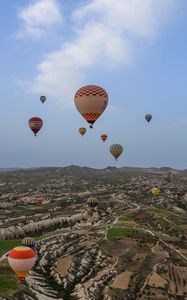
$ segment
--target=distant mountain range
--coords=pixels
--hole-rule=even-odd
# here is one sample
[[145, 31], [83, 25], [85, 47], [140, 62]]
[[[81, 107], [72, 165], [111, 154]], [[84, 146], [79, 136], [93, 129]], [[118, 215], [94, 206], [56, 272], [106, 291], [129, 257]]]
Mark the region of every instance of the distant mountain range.
[[181, 170], [173, 169], [169, 167], [164, 167], [158, 168], [152, 167], [148, 168], [134, 167], [120, 167], [120, 168], [108, 166], [107, 168], [101, 169], [97, 169], [84, 166], [84, 167], [73, 165], [69, 165], [71, 166], [61, 167], [49, 167], [29, 168], [0, 168], [0, 172], [34, 172], [38, 173], [43, 172], [55, 172], [60, 173], [63, 175], [73, 176], [86, 175], [92, 175], [95, 173], [100, 173], [98, 172], [107, 173], [115, 173], [128, 172], [147, 173], [151, 173], [155, 174], [155, 173], [159, 174], [164, 173], [169, 171], [187, 173], [187, 169]]
[[21, 168], [0, 168], [0, 172], [8, 172], [21, 170]]

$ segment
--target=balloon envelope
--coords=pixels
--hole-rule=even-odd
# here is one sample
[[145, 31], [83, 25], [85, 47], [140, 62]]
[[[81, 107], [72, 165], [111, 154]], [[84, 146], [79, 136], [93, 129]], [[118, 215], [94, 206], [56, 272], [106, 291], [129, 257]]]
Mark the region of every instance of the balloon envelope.
[[37, 117], [32, 117], [31, 120], [30, 118], [28, 123], [30, 128], [33, 132], [35, 136], [36, 136], [36, 135], [42, 127], [43, 126], [43, 122], [41, 118]]
[[175, 178], [175, 174], [171, 171], [169, 171], [168, 173], [167, 171], [166, 177], [168, 181], [173, 182], [174, 182]]
[[36, 255], [35, 251], [28, 247], [20, 246], [18, 247], [16, 247], [11, 250], [8, 255], [8, 262], [13, 271], [14, 271], [20, 280], [21, 281], [23, 281], [25, 277], [28, 273], [33, 267], [36, 261]]
[[36, 200], [36, 204], [38, 205], [42, 205], [44, 201], [44, 198], [42, 197], [37, 197]]
[[79, 129], [79, 133], [83, 136], [86, 132], [87, 131], [86, 128], [82, 127], [80, 128]]
[[110, 146], [110, 151], [112, 155], [113, 155], [116, 160], [117, 160], [119, 156], [123, 153], [123, 147], [119, 144], [114, 144]]
[[105, 142], [107, 140], [108, 136], [106, 134], [102, 134], [101, 137], [102, 141]]
[[29, 237], [25, 237], [21, 242], [21, 246], [30, 247], [31, 249], [35, 248], [35, 240], [33, 238]]
[[160, 194], [160, 190], [158, 188], [154, 187], [154, 189], [153, 187], [151, 191], [153, 196], [158, 196]]
[[46, 97], [44, 96], [40, 96], [40, 100], [43, 104], [46, 100]]
[[98, 203], [96, 198], [95, 197], [91, 197], [87, 199], [87, 204], [91, 211], [96, 211], [96, 210]]
[[147, 121], [148, 122], [150, 122], [152, 118], [152, 115], [151, 114], [147, 114], [146, 113], [145, 118]]
[[102, 88], [98, 86], [94, 85], [89, 85], [81, 88], [76, 92], [74, 99], [75, 105], [78, 111], [89, 124], [91, 124], [91, 128], [95, 121], [99, 118], [106, 108], [108, 104], [108, 95], [106, 91]]

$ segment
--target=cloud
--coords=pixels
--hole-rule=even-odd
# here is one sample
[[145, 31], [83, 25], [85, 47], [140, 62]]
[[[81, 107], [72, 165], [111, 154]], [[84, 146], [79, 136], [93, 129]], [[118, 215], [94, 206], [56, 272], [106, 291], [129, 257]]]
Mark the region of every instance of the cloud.
[[76, 89], [86, 80], [88, 72], [92, 70], [95, 72], [121, 67], [123, 65], [130, 64], [134, 58], [139, 41], [143, 39], [145, 41], [153, 39], [159, 35], [161, 29], [170, 19], [172, 13], [177, 4], [177, 0], [96, 0], [82, 2], [79, 7], [74, 9], [71, 14], [70, 18], [74, 35], [73, 40], [71, 34], [71, 39], [61, 46], [60, 49], [45, 56], [43, 60], [37, 67], [37, 74], [31, 84], [31, 91], [35, 93], [45, 93], [62, 103], [63, 108], [72, 104], [73, 95]]
[[18, 16], [21, 21], [23, 22], [21, 30], [18, 32], [17, 36], [20, 37], [26, 37], [39, 38], [42, 36], [46, 35], [50, 28], [62, 22], [62, 16], [56, 0], [38, 0], [34, 2], [25, 7], [20, 11]]

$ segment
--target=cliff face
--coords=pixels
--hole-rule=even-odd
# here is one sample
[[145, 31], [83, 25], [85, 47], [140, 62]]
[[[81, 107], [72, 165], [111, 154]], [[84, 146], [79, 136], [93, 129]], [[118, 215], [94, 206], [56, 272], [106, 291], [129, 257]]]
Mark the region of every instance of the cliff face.
[[[66, 234], [61, 234], [51, 237], [39, 242], [37, 246], [37, 251], [38, 259], [35, 268], [30, 273], [26, 280], [29, 289], [37, 299], [42, 299], [46, 300], [51, 299], [76, 299], [95, 300], [102, 296], [103, 300], [106, 293], [105, 289], [117, 272], [112, 267], [113, 261], [111, 257], [107, 257], [101, 250], [97, 242], [91, 241], [88, 235], [68, 233]], [[71, 255], [71, 260], [68, 267], [66, 276], [63, 276], [56, 270], [60, 259]]]

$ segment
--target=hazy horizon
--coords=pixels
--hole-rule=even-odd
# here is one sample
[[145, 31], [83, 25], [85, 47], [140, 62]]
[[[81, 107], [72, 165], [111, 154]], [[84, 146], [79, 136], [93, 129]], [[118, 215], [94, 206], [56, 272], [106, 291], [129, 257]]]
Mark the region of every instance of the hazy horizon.
[[122, 166], [110, 165], [100, 168], [98, 167], [94, 167], [83, 165], [60, 165], [56, 166], [48, 165], [43, 165], [45, 166], [41, 166], [29, 167], [30, 166], [22, 167], [18, 167], [20, 166], [14, 167], [1, 167], [0, 165], [0, 171], [3, 170], [7, 170], [22, 169], [24, 170], [46, 168], [65, 168], [72, 167], [89, 168], [99, 170], [107, 169], [108, 168], [118, 168], [116, 169], [125, 168], [131, 168], [148, 169], [158, 169], [167, 168], [178, 171], [182, 171], [187, 169], [187, 168], [179, 169], [168, 166], [156, 166], [158, 167], [152, 166], [147, 167], [141, 166], [130, 166], [126, 165]]

